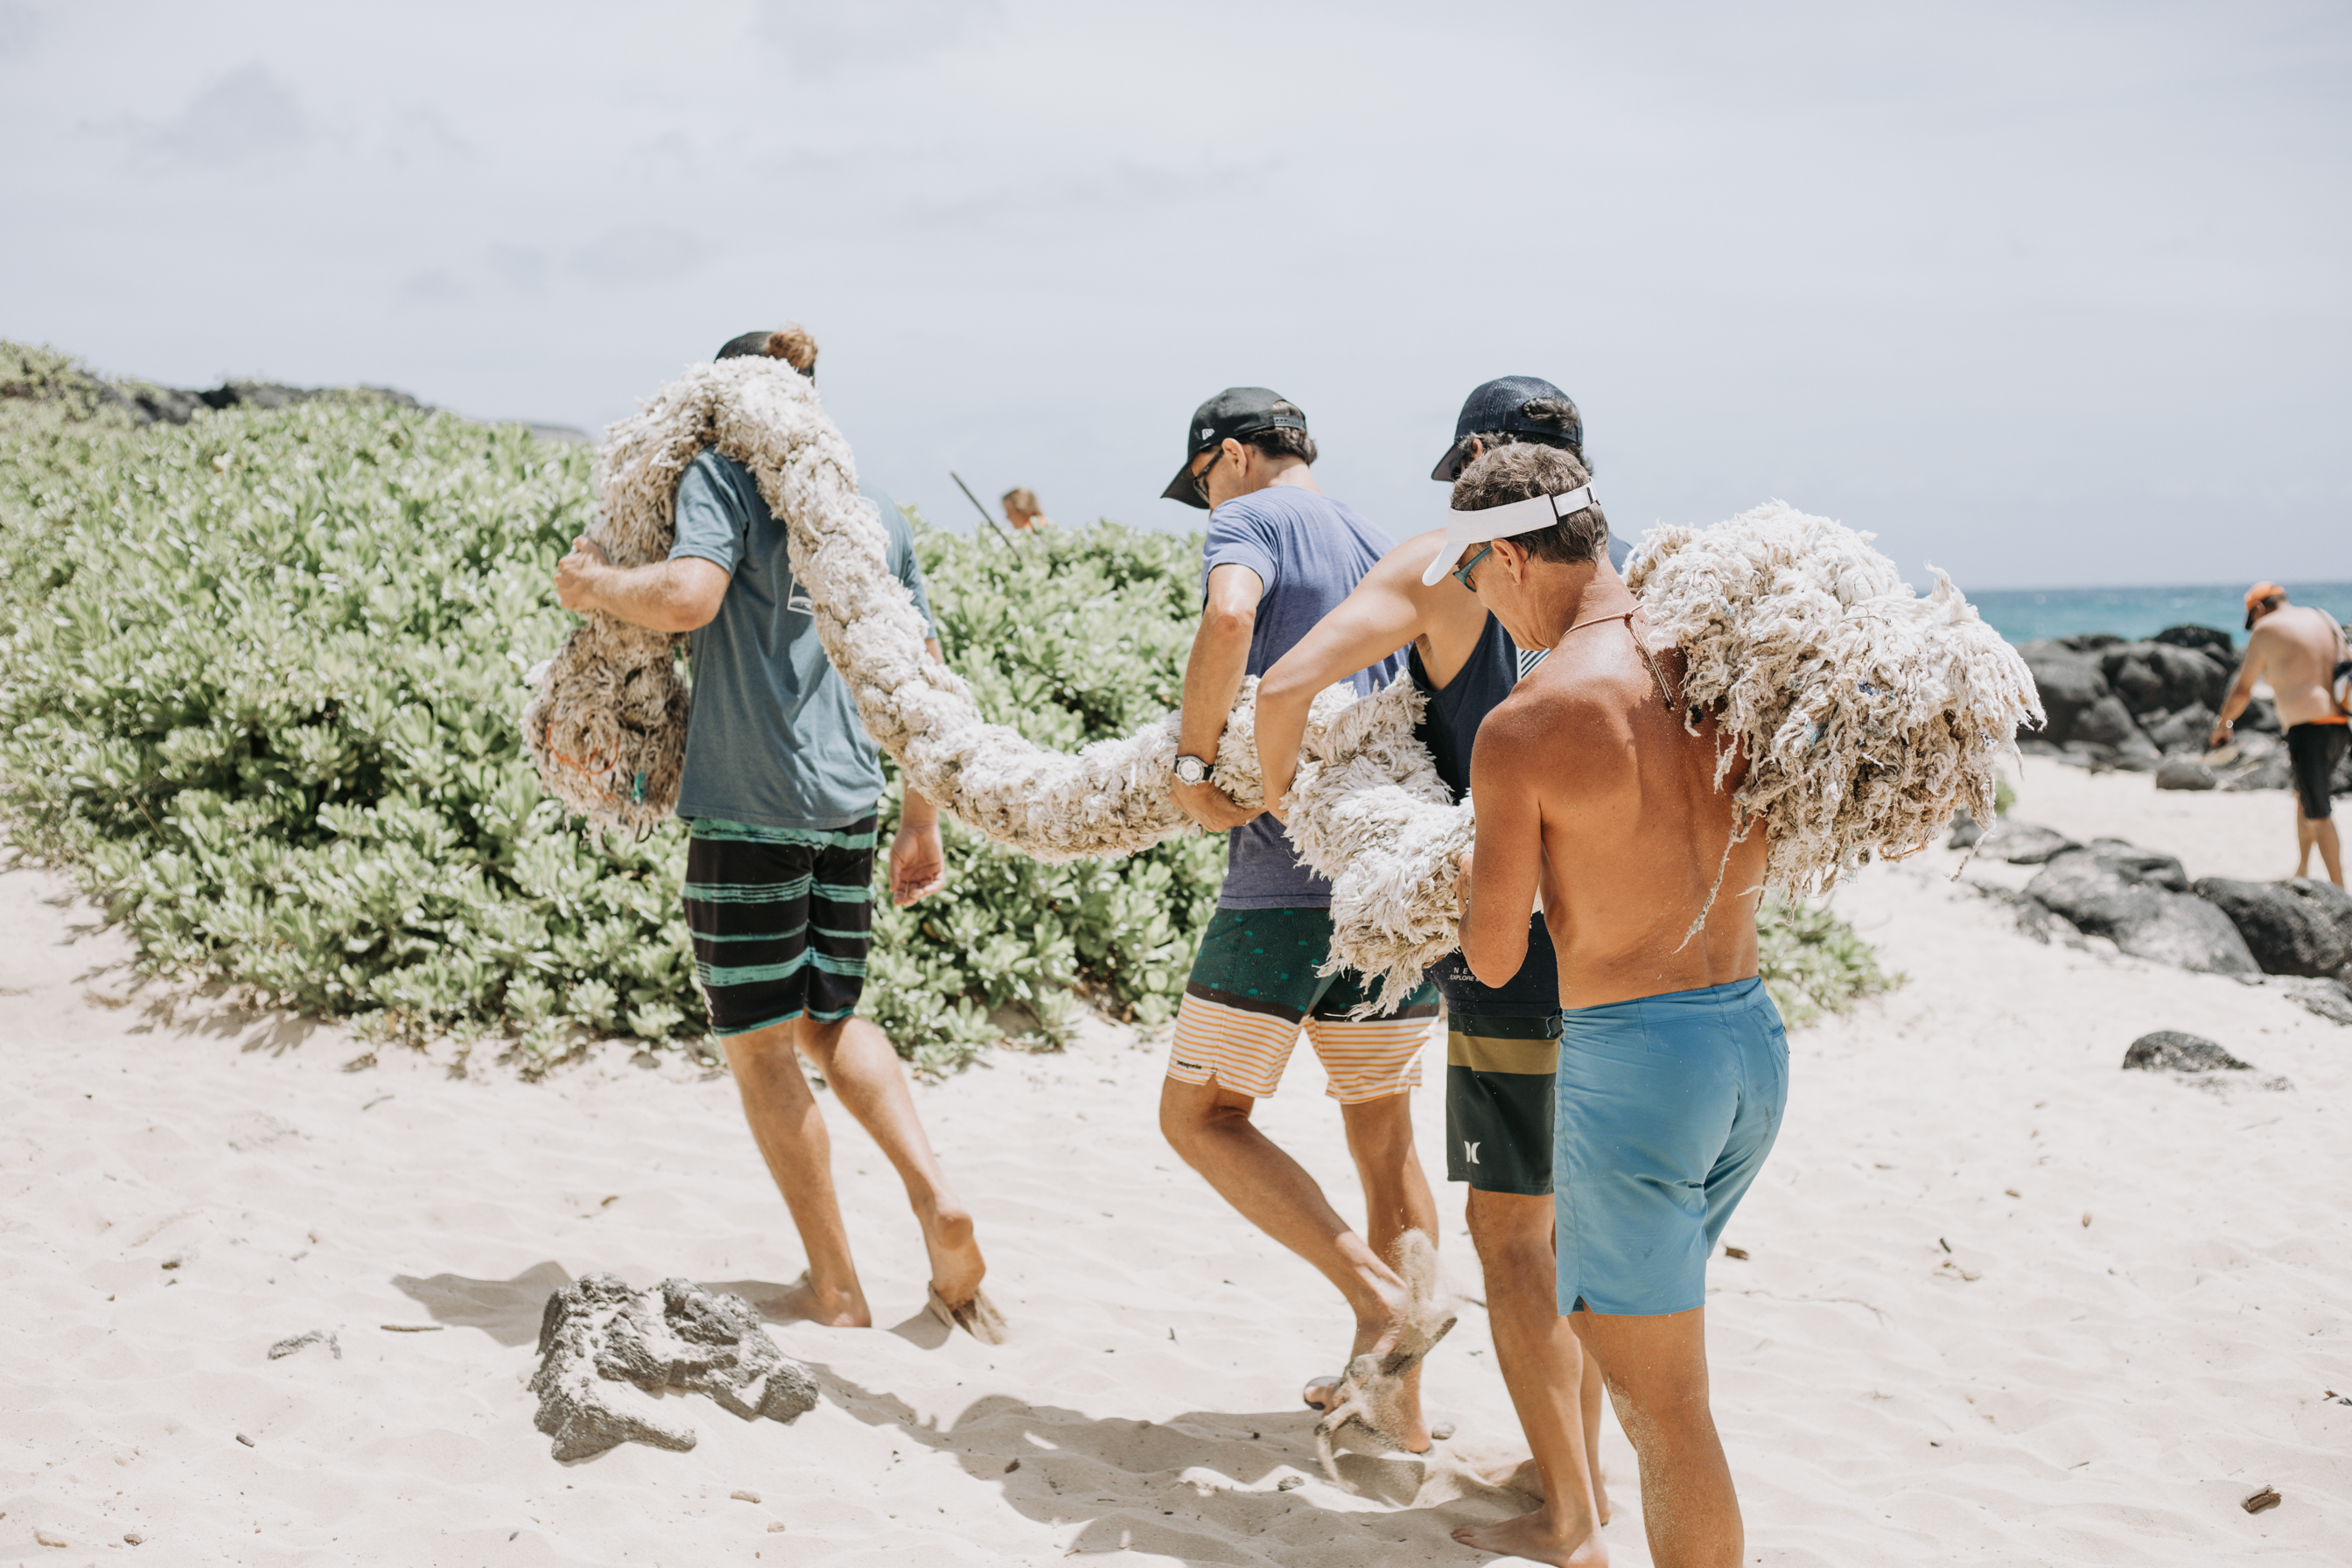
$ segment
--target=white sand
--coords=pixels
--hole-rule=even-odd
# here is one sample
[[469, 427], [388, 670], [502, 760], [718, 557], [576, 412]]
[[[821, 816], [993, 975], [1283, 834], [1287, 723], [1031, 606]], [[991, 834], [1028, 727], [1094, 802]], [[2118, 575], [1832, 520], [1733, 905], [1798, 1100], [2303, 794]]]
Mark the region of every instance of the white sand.
[[[799, 1271], [799, 1249], [722, 1079], [635, 1068], [618, 1048], [537, 1087], [488, 1063], [454, 1077], [446, 1050], [344, 1073], [358, 1048], [335, 1031], [182, 1005], [175, 1024], [131, 992], [121, 946], [43, 873], [0, 874], [1, 1190], [0, 1563], [1479, 1563], [1444, 1532], [1522, 1505], [1466, 1476], [1464, 1459], [1506, 1456], [1517, 1436], [1476, 1307], [1429, 1363], [1432, 1412], [1461, 1426], [1433, 1459], [1350, 1458], [1343, 1490], [1319, 1477], [1297, 1384], [1340, 1363], [1346, 1325], [1327, 1286], [1229, 1213], [1156, 1135], [1157, 1054], [1103, 1026], [1062, 1058], [1008, 1057], [919, 1096], [934, 1137], [976, 1206], [1017, 1342], [992, 1351], [921, 1316], [922, 1254], [891, 1176], [863, 1136], [836, 1117], [836, 1149], [879, 1331], [771, 1330], [824, 1384], [828, 1400], [792, 1426], [741, 1423], [700, 1398], [679, 1402], [703, 1439], [686, 1455], [630, 1446], [570, 1468], [551, 1462], [524, 1386], [541, 1300], [565, 1277], [608, 1268], [640, 1285], [677, 1273], [764, 1296]], [[1839, 900], [1909, 984], [1850, 1018], [1798, 1035], [1788, 1129], [1729, 1237], [1752, 1261], [1716, 1260], [1710, 1305], [1717, 1412], [1742, 1489], [1757, 1563], [2344, 1563], [2352, 1552], [2352, 1407], [2322, 1397], [2352, 1394], [2352, 1224], [2345, 1215], [2352, 1035], [2263, 990], [2021, 938], [2000, 906], [1945, 881], [1955, 856], [1870, 872]], [[2109, 831], [2184, 857], [2192, 874], [2278, 875], [2292, 861], [2287, 797], [2157, 795], [2146, 780], [2031, 766], [2017, 815], [2083, 835]], [[2295, 1089], [2212, 1093], [2116, 1068], [2129, 1039], [2158, 1026], [2207, 1033]], [[1351, 1205], [1355, 1191], [1318, 1073], [1306, 1052], [1263, 1120]], [[1610, 1424], [1616, 1562], [1645, 1564], [1630, 1449]], [[1477, 1293], [1456, 1190], [1443, 1189], [1449, 1269]], [[341, 1340], [272, 1362], [270, 1342], [317, 1327]], [[1440, 1096], [1418, 1096], [1426, 1160], [1439, 1165]], [[2268, 1482], [2286, 1503], [2250, 1518], [2238, 1500]]]

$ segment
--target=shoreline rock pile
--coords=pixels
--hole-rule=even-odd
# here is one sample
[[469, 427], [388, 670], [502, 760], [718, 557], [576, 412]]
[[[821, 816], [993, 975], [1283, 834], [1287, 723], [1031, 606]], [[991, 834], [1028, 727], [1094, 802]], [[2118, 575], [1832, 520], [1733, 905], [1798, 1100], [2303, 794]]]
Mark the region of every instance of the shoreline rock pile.
[[2208, 877], [2191, 882], [2179, 859], [2107, 837], [2083, 844], [2049, 827], [2002, 818], [1987, 830], [1965, 819], [1957, 824], [1947, 846], [2011, 863], [2042, 868], [2022, 891], [1986, 887], [1984, 892], [2015, 905], [2019, 929], [2044, 943], [2102, 936], [2128, 954], [2198, 972], [2227, 974], [2251, 984], [2275, 984], [2309, 1010], [2340, 1024], [2352, 1025], [2352, 895], [2328, 882], [2301, 879], [2264, 883]]
[[[2029, 642], [2018, 648], [2035, 681], [2048, 721], [2041, 732], [2019, 735], [2019, 750], [2092, 768], [2154, 773], [2158, 788], [2195, 790], [2284, 789], [2292, 783], [2275, 709], [2268, 699], [2256, 698], [2235, 725], [2238, 759], [2220, 767], [2204, 762], [2204, 744], [2238, 667], [2239, 657], [2230, 633], [2214, 627], [2185, 624], [2168, 628], [2143, 641], [2102, 633]], [[2335, 775], [2335, 793], [2352, 794], [2352, 757]]]

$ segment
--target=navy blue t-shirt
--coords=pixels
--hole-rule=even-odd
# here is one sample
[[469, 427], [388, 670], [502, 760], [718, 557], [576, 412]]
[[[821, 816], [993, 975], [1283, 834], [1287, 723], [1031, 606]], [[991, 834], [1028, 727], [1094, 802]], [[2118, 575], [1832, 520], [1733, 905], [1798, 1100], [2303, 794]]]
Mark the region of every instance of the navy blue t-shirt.
[[[1345, 597], [1391, 547], [1391, 542], [1346, 504], [1301, 487], [1280, 484], [1226, 501], [1211, 517], [1203, 559], [1202, 595], [1205, 604], [1208, 573], [1219, 565], [1238, 564], [1255, 572], [1264, 587], [1255, 615], [1247, 673], [1262, 676]], [[1328, 907], [1331, 885], [1299, 862], [1280, 822], [1268, 813], [1229, 833], [1228, 868], [1219, 899], [1220, 908]], [[1369, 694], [1396, 679], [1401, 657], [1393, 654], [1351, 678], [1359, 693]]]

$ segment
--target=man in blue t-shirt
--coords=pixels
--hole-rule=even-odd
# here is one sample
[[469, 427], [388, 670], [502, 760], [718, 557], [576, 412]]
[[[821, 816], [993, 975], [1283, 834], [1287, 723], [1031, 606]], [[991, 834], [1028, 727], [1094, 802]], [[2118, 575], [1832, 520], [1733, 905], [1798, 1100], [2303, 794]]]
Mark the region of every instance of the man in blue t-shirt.
[[[568, 610], [598, 610], [652, 630], [689, 633], [693, 690], [677, 814], [690, 824], [684, 903], [701, 986], [755, 1139], [803, 1240], [809, 1272], [781, 1303], [783, 1311], [833, 1326], [871, 1326], [832, 1181], [828, 1134], [798, 1059], [803, 1057], [878, 1143], [905, 1183], [930, 1258], [930, 1310], [993, 1343], [1002, 1325], [979, 1289], [985, 1268], [967, 1211], [927, 1142], [895, 1050], [876, 1026], [854, 1016], [867, 968], [877, 799], [886, 783], [878, 753], [816, 635], [811, 605], [793, 574], [785, 524], [770, 511], [749, 468], [709, 448], [687, 468], [677, 491], [675, 543], [664, 563], [616, 569], [583, 537], [558, 567], [558, 599]], [[903, 906], [937, 890], [946, 880], [936, 806], [908, 788], [890, 858], [893, 901]], [[888, 535], [888, 564], [929, 625], [929, 614], [909, 528], [887, 498], [867, 489]], [[816, 347], [804, 331], [793, 328], [731, 339], [717, 357], [767, 354], [814, 378]]]
[[[1349, 1371], [1309, 1383], [1305, 1399], [1317, 1409], [1370, 1409], [1370, 1426], [1416, 1453], [1431, 1443], [1418, 1400], [1418, 1359], [1445, 1329], [1400, 1271], [1409, 1231], [1437, 1237], [1435, 1205], [1413, 1147], [1409, 1099], [1438, 1003], [1427, 985], [1389, 1016], [1353, 1020], [1348, 1015], [1370, 995], [1370, 978], [1352, 971], [1318, 974], [1330, 952], [1330, 884], [1300, 864], [1279, 822], [1235, 804], [1213, 780], [1223, 727], [1246, 676], [1262, 674], [1345, 598], [1391, 544], [1352, 509], [1322, 494], [1309, 472], [1317, 452], [1301, 411], [1265, 388], [1234, 387], [1201, 405], [1187, 429], [1187, 458], [1165, 496], [1212, 510], [1204, 556], [1203, 614], [1187, 667], [1174, 799], [1196, 823], [1229, 834], [1228, 871], [1180, 1006], [1163, 1090], [1160, 1123], [1173, 1148], [1246, 1217], [1314, 1265], [1341, 1291], [1356, 1319]], [[1252, 1124], [1255, 1100], [1274, 1093], [1302, 1027], [1322, 1060], [1366, 1194], [1369, 1223], [1361, 1235], [1341, 1221], [1311, 1175]], [[1394, 653], [1351, 677], [1366, 694], [1396, 677], [1400, 663]]]

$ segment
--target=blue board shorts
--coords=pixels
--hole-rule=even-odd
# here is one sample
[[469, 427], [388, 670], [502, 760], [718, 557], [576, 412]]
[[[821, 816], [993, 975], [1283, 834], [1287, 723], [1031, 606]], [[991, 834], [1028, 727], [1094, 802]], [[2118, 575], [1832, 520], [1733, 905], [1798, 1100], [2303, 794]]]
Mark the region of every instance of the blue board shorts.
[[1706, 1262], [1775, 1142], [1785, 1107], [1789, 1068], [1785, 1027], [1759, 977], [1729, 984], [1564, 1012], [1557, 1076], [1555, 1173], [1558, 1310], [1644, 1316], [1677, 1313], [1703, 1306]]

